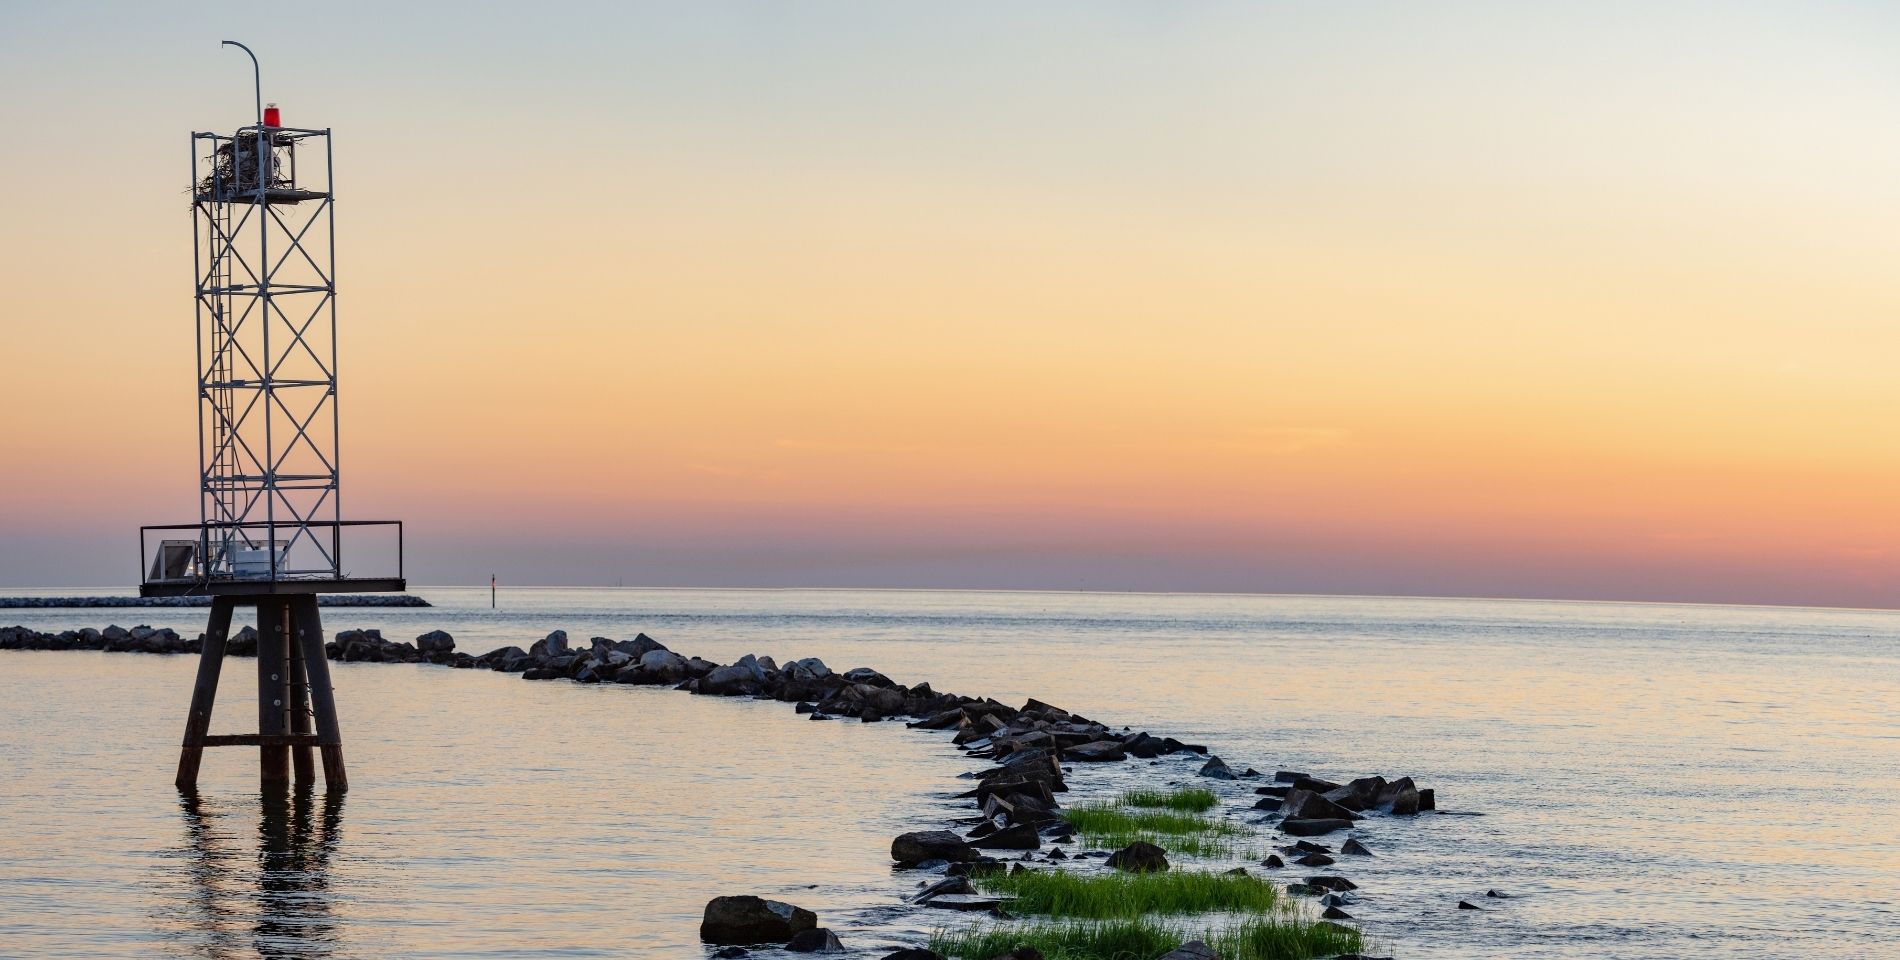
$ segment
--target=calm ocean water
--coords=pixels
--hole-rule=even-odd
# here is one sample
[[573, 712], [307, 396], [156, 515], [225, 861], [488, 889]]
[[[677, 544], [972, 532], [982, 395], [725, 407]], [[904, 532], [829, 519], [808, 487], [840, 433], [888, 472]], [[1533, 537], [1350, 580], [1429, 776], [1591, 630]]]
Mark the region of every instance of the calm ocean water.
[[[1803, 609], [1366, 598], [871, 591], [505, 590], [495, 612], [484, 589], [420, 589], [436, 609], [325, 609], [326, 628], [376, 627], [397, 640], [442, 627], [471, 654], [565, 629], [576, 639], [646, 632], [677, 650], [725, 662], [747, 652], [878, 667], [900, 681], [1016, 702], [1032, 695], [1098, 719], [1206, 743], [1235, 765], [1299, 768], [1330, 777], [1413, 774], [1455, 815], [1378, 822], [1368, 833], [1378, 857], [1350, 869], [1364, 896], [1353, 912], [1392, 954], [1416, 958], [1900, 957], [1900, 613]], [[353, 791], [343, 801], [260, 802], [253, 749], [209, 751], [198, 802], [184, 805], [170, 783], [196, 658], [13, 651], [0, 663], [0, 956], [704, 957], [695, 929], [704, 901], [726, 892], [771, 895], [812, 908], [862, 957], [920, 938], [936, 922], [898, 906], [914, 880], [891, 873], [885, 854], [895, 832], [941, 826], [969, 768], [942, 737], [888, 724], [808, 723], [784, 705], [694, 697], [651, 688], [524, 682], [514, 676], [430, 667], [335, 665]], [[198, 633], [205, 610], [0, 610], [0, 623], [55, 629], [143, 622]], [[1193, 780], [1189, 760], [1078, 769], [1075, 798], [1108, 793], [1132, 776]], [[255, 721], [249, 669], [227, 670], [214, 732], [243, 732]], [[1235, 807], [1252, 799], [1245, 783], [1224, 787]]]

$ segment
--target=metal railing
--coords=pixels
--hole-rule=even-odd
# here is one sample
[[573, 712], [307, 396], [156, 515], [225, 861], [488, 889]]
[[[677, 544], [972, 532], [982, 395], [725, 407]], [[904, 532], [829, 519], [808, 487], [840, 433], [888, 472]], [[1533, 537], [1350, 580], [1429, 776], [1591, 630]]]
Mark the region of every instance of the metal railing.
[[[140, 527], [141, 584], [209, 582], [272, 582], [393, 578], [404, 579], [402, 521], [311, 521], [290, 524], [264, 521], [154, 525]], [[344, 566], [344, 528], [394, 528], [394, 573], [384, 569], [360, 574]], [[167, 531], [192, 531], [193, 538], [161, 538], [156, 553], [150, 549], [151, 534]], [[306, 547], [299, 555], [320, 561], [319, 565], [293, 558], [294, 548]], [[318, 536], [327, 528], [329, 537]]]

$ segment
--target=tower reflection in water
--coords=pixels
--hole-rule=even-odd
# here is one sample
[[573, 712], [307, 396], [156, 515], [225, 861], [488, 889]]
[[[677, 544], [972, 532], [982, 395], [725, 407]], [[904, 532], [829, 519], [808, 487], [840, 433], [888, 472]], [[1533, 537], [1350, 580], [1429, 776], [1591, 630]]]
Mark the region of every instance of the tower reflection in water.
[[218, 821], [233, 815], [194, 792], [181, 793], [180, 803], [187, 840], [192, 888], [191, 928], [195, 928], [198, 952], [209, 957], [317, 958], [330, 956], [338, 944], [328, 865], [339, 843], [344, 793], [318, 792], [307, 786], [264, 790], [259, 799], [258, 839], [254, 857], [247, 855]]

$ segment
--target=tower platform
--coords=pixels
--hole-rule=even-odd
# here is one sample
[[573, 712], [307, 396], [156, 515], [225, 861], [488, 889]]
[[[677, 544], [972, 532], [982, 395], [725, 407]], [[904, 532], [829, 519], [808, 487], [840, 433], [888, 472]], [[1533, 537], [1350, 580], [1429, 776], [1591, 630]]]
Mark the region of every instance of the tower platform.
[[146, 581], [140, 585], [139, 596], [144, 597], [211, 596], [236, 598], [286, 596], [306, 594], [379, 593], [400, 593], [406, 591], [406, 580], [400, 577], [365, 578], [347, 577], [327, 579], [222, 579], [171, 581]]

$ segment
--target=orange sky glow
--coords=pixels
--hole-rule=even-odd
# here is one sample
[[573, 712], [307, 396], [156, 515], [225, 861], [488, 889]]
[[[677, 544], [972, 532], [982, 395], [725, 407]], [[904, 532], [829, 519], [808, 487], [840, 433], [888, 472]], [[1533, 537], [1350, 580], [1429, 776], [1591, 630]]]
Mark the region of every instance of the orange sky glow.
[[[1472, 5], [976, 5], [967, 8], [715, 6], [489, 11], [444, 25], [420, 13], [356, 11], [306, 36], [259, 39], [267, 92], [294, 121], [336, 128], [345, 513], [408, 522], [412, 581], [735, 586], [915, 586], [1403, 593], [1893, 606], [1900, 604], [1900, 323], [1900, 14], [1870, 5]], [[99, 37], [97, 10], [0, 10], [0, 173], [14, 189], [0, 222], [0, 436], [9, 461], [0, 476], [0, 585], [125, 584], [133, 575], [137, 524], [195, 520], [187, 133], [245, 121], [247, 67], [197, 24], [127, 5]]]

